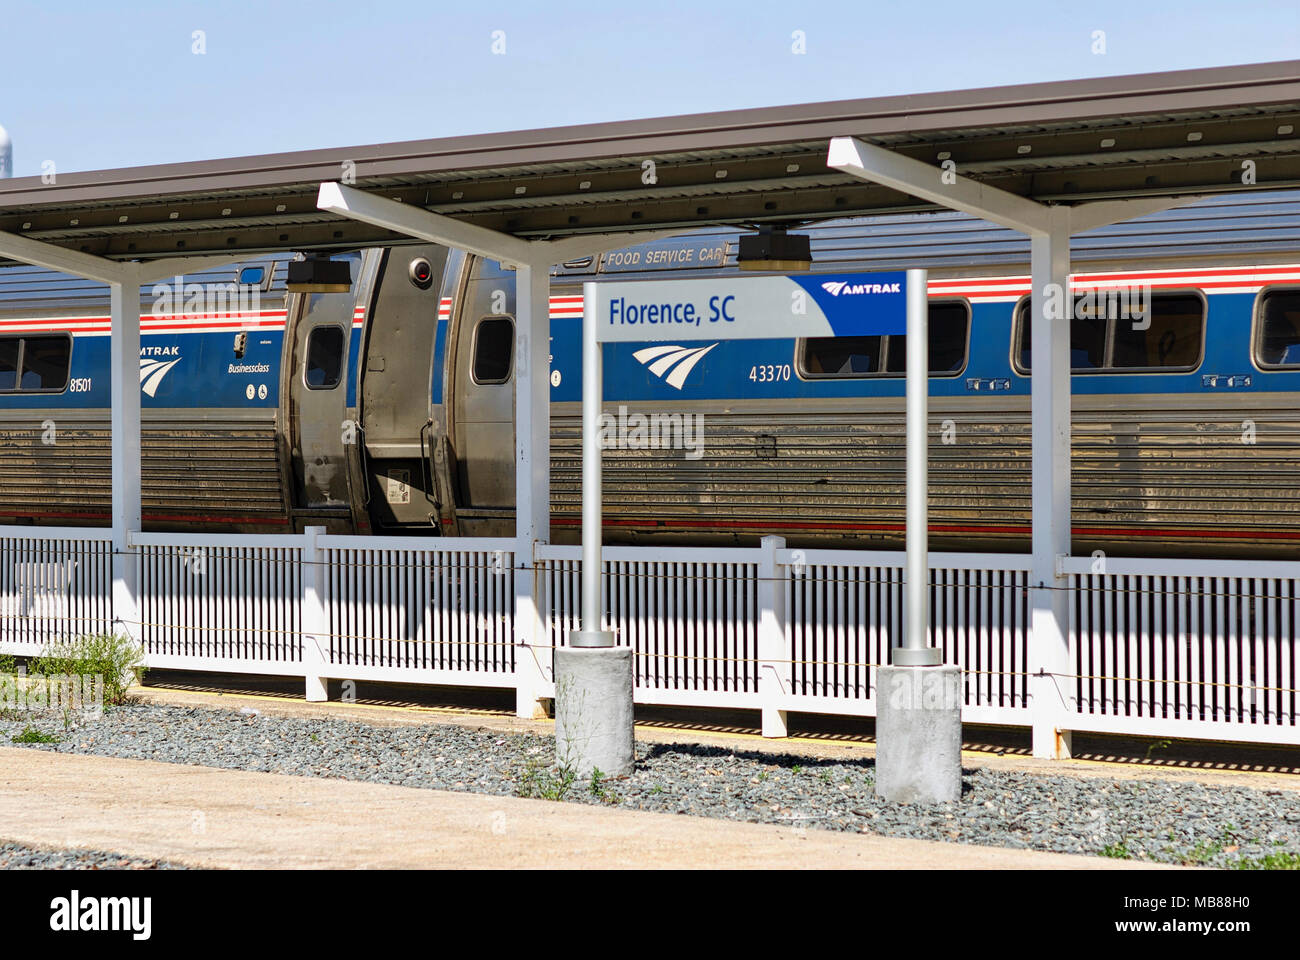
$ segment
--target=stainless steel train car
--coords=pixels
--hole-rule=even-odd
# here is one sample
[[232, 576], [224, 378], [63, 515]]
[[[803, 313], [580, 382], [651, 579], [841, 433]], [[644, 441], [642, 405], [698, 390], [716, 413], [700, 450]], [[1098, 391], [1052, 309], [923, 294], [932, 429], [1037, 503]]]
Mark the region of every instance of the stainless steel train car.
[[[353, 282], [347, 294], [292, 294], [285, 289], [286, 258], [262, 258], [142, 290], [143, 507], [148, 529], [268, 532], [322, 524], [337, 532], [508, 536], [513, 530], [513, 273], [499, 264], [432, 244], [346, 252]], [[1300, 193], [1216, 198], [1075, 238], [1076, 283], [1150, 287], [1151, 325], [1140, 332], [1102, 311], [1072, 321], [1074, 547], [1146, 555], [1297, 556], [1300, 539]], [[892, 546], [901, 543], [904, 516], [903, 337], [681, 343], [674, 352], [621, 343], [604, 348], [607, 410], [630, 432], [675, 416], [693, 429], [609, 452], [605, 470], [606, 537], [611, 542], [747, 542], [777, 532], [793, 545]], [[1028, 246], [1017, 234], [958, 213], [857, 218], [811, 227], [814, 272], [925, 267], [931, 272], [931, 533], [936, 549], [1028, 549], [1030, 504]], [[108, 324], [105, 288], [37, 268], [0, 270], [0, 523], [106, 525], [109, 505]], [[552, 538], [562, 543], [578, 537], [581, 282], [725, 274], [736, 269], [737, 232], [716, 229], [557, 266], [551, 293]]]

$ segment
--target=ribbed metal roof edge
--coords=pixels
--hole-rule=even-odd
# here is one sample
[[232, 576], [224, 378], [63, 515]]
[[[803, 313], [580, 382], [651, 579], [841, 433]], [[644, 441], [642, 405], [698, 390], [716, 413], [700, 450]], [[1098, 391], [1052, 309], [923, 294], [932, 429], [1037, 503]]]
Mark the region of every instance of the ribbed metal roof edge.
[[802, 104], [453, 137], [62, 174], [56, 184], [44, 184], [39, 176], [0, 181], [0, 209], [93, 203], [219, 191], [252, 191], [295, 183], [337, 179], [342, 161], [356, 162], [358, 179], [453, 169], [473, 170], [515, 164], [524, 166], [670, 150], [705, 150], [784, 143], [848, 134], [866, 136], [1023, 123], [1075, 121], [1143, 111], [1167, 114], [1190, 110], [1300, 102], [1300, 60], [1243, 65]]

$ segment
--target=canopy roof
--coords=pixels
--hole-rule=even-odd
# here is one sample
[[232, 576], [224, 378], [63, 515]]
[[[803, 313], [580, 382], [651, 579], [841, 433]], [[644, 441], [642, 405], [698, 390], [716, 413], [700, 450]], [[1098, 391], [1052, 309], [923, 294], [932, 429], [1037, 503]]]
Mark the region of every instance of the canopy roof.
[[[548, 238], [589, 233], [727, 224], [800, 223], [862, 214], [937, 209], [935, 205], [826, 167], [829, 138], [853, 136], [933, 165], [952, 159], [959, 174], [1044, 203], [1300, 187], [1300, 60], [1263, 64], [789, 106], [59, 175], [54, 185], [35, 177], [0, 181], [0, 230], [117, 260], [285, 250], [336, 249], [411, 242], [410, 238], [317, 209], [317, 189], [322, 181], [351, 181], [356, 188], [520, 237]], [[1243, 161], [1254, 161], [1254, 183], [1243, 183]]]

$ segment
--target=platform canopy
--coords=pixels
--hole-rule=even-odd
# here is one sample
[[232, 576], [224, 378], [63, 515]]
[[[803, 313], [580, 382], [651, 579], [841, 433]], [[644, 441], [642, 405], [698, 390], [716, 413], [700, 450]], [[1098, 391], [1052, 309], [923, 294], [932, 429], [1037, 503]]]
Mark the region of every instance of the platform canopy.
[[[1045, 204], [1300, 187], [1300, 60], [1274, 63], [778, 107], [58, 175], [54, 185], [35, 177], [0, 181], [0, 231], [116, 260], [287, 250], [325, 250], [413, 242], [409, 236], [317, 209], [318, 185], [331, 180], [523, 239], [726, 224], [797, 223], [862, 214], [938, 209], [941, 205], [826, 167], [829, 139], [849, 136], [937, 168], [950, 159], [960, 177]], [[1253, 161], [1253, 182], [1243, 182], [1243, 161]]]

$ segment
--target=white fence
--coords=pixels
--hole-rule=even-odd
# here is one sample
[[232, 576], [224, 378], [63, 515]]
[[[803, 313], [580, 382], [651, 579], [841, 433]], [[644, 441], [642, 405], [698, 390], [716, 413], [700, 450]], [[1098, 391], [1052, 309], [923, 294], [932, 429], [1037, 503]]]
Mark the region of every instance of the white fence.
[[301, 536], [204, 536], [140, 533], [132, 538], [139, 554], [140, 635], [149, 665], [157, 667], [345, 679], [509, 687], [514, 685], [513, 616], [514, 594], [513, 541], [350, 537], [311, 533]]
[[[114, 629], [138, 629], [149, 666], [318, 678], [502, 687], [525, 686], [541, 697], [554, 695], [550, 651], [566, 643], [580, 609], [579, 547], [543, 545], [533, 558], [517, 558], [514, 540], [386, 538], [316, 535], [270, 537], [136, 534], [134, 541], [139, 617], [113, 616], [110, 545], [106, 530], [0, 528], [0, 654], [33, 655], [52, 639]], [[613, 547], [605, 549], [606, 626], [635, 651], [635, 697], [643, 703], [874, 716], [876, 671], [902, 636], [902, 552], [785, 549], [773, 539], [756, 548]], [[1073, 671], [1051, 678], [1067, 705], [1069, 728], [1101, 732], [1297, 744], [1297, 631], [1300, 626], [1300, 562], [1067, 559]], [[1029, 561], [1025, 555], [931, 554], [931, 638], [964, 673], [963, 717], [968, 723], [1032, 724]], [[523, 643], [515, 622], [518, 596], [536, 596], [545, 627], [537, 643]], [[515, 669], [522, 656], [539, 681]]]
[[108, 532], [103, 529], [0, 527], [0, 653], [25, 656], [38, 655], [51, 640], [109, 631], [113, 628], [112, 601], [111, 541]]
[[1078, 705], [1074, 729], [1176, 737], [1201, 737], [1290, 744], [1300, 743], [1297, 708], [1297, 628], [1300, 622], [1300, 563], [1264, 561], [1149, 560], [1072, 558], [1065, 561], [1072, 597], [1072, 643], [1077, 675], [1067, 689]]
[[[636, 648], [635, 689], [638, 702], [771, 709], [870, 716], [875, 714], [875, 670], [888, 662], [888, 647], [902, 638], [903, 552], [791, 550], [769, 545], [759, 548], [605, 547], [606, 628], [615, 631], [617, 642]], [[964, 716], [969, 722], [1027, 724], [1028, 558], [1020, 555], [931, 554], [931, 640], [944, 648], [946, 661], [966, 667]], [[538, 551], [549, 599], [551, 644], [562, 647], [576, 625], [580, 606], [579, 547], [545, 546]]]
[[303, 675], [301, 598], [303, 537], [193, 536], [177, 534], [136, 534], [134, 540], [138, 555], [138, 598], [140, 636], [148, 665], [160, 668], [200, 669], [278, 675]]

